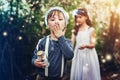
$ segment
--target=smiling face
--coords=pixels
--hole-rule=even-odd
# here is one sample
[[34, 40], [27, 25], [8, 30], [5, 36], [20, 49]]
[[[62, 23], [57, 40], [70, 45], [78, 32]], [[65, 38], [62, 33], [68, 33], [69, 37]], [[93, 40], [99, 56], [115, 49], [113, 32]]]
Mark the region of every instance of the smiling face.
[[55, 11], [51, 11], [48, 16], [48, 21], [47, 19], [48, 23], [48, 26], [51, 31], [53, 31], [54, 27], [56, 26], [60, 26], [61, 29], [64, 29], [66, 25], [66, 21], [64, 16], [63, 13], [57, 10], [53, 10]]

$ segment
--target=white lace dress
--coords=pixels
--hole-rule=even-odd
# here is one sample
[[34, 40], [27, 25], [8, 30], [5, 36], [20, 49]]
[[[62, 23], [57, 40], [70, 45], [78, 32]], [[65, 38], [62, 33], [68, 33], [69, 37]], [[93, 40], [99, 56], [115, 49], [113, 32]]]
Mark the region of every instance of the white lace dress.
[[90, 36], [92, 32], [94, 29], [95, 28], [90, 28], [88, 29], [87, 29], [83, 31], [79, 31], [77, 36], [76, 37], [76, 44], [74, 52], [74, 57], [72, 61], [71, 70], [70, 80], [101, 80], [100, 73], [99, 63], [97, 54], [95, 48], [91, 49], [86, 49], [88, 48], [81, 50], [77, 48], [81, 47], [79, 46], [85, 44], [89, 44], [90, 42]]

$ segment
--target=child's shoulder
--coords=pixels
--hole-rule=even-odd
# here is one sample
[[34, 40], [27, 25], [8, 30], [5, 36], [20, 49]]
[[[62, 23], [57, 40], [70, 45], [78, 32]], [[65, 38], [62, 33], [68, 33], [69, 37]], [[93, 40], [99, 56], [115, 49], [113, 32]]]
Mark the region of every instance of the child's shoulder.
[[67, 38], [66, 39], [67, 41], [71, 41], [71, 39]]
[[95, 28], [93, 27], [89, 27], [90, 30], [95, 30]]
[[71, 39], [67, 38], [66, 37], [66, 41], [70, 43], [71, 43]]
[[88, 30], [90, 31], [88, 32], [91, 32], [95, 30], [95, 28], [94, 27], [90, 27]]
[[44, 37], [40, 38], [38, 42], [41, 42], [42, 43], [46, 41], [46, 37], [48, 36], [42, 36]]

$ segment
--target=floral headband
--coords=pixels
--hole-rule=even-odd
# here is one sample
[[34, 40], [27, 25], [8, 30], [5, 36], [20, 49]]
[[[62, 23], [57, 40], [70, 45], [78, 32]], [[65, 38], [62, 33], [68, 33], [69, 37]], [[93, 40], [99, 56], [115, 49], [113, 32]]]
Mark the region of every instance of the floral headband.
[[74, 15], [72, 16], [75, 16], [79, 14], [87, 14], [87, 12], [83, 10], [79, 9], [75, 10], [74, 10], [72, 14]]

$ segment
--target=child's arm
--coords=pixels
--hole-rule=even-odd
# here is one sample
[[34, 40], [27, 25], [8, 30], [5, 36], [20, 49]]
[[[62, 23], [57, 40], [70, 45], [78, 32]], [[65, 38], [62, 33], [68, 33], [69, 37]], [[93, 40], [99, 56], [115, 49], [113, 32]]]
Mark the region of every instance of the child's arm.
[[80, 49], [89, 48], [90, 49], [94, 48], [96, 43], [96, 35], [94, 30], [93, 30], [90, 36], [90, 44], [88, 45], [86, 45], [80, 46], [79, 50]]
[[39, 43], [40, 45], [41, 40], [41, 38], [38, 43], [34, 52], [34, 54], [32, 58], [32, 64], [37, 67], [41, 68], [45, 68], [46, 64], [45, 66], [45, 63], [40, 61], [37, 57], [38, 48], [40, 48]]
[[74, 47], [75, 43], [75, 37], [76, 37], [74, 33], [75, 30], [70, 31], [72, 32], [71, 39], [73, 47]]
[[61, 28], [59, 24], [57, 24], [54, 28], [53, 33], [54, 31], [54, 34], [58, 40], [62, 53], [63, 53], [65, 58], [68, 59], [72, 59], [73, 57], [73, 49], [71, 41], [69, 41], [64, 37], [66, 36], [64, 36], [66, 31], [66, 27], [65, 26], [62, 30], [62, 26]]
[[63, 54], [66, 59], [72, 59], [73, 57], [73, 53], [74, 55], [73, 51], [72, 42], [71, 41], [66, 39], [64, 36], [62, 36], [58, 38], [58, 40], [61, 50]]
[[95, 47], [96, 41], [96, 36], [95, 31], [93, 31], [90, 37], [90, 45], [86, 45], [86, 48], [90, 48], [91, 49]]

